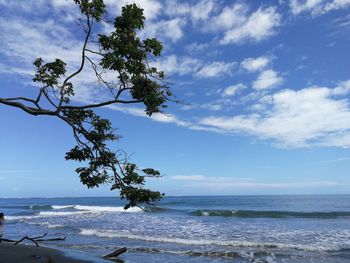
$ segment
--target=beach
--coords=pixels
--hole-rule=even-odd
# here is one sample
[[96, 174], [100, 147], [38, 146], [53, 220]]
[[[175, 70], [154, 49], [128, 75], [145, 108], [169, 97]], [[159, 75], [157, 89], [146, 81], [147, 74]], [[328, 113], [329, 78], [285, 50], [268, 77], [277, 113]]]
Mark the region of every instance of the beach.
[[[93, 262], [121, 247], [127, 247], [127, 252], [117, 257], [123, 262], [153, 262], [192, 263], [227, 262], [245, 263], [252, 262], [275, 263], [283, 262], [288, 263], [348, 263], [350, 256], [350, 195], [291, 195], [289, 196], [201, 196], [167, 197], [151, 209], [145, 211], [139, 208], [135, 208], [125, 211], [121, 200], [115, 197], [97, 198], [30, 198], [0, 199], [0, 208], [5, 214], [4, 238], [17, 240], [24, 236], [38, 236], [48, 232], [46, 238], [66, 237], [65, 241], [41, 242], [40, 246], [56, 248], [60, 251], [45, 250], [39, 256], [47, 257], [52, 252], [55, 257], [69, 257], [87, 261], [94, 257]], [[27, 247], [29, 258], [34, 251], [41, 252], [34, 247]], [[16, 250], [0, 253], [12, 253], [17, 256]]]
[[[44, 263], [48, 262], [71, 263], [77, 263], [94, 262], [92, 258], [90, 260], [78, 259], [63, 252], [55, 249], [44, 247], [39, 247], [31, 245], [23, 245], [19, 244], [15, 245], [5, 242], [0, 242], [0, 263], [17, 263], [21, 262], [32, 263]], [[53, 261], [49, 261], [50, 257]]]
[[4, 242], [0, 242], [0, 263], [17, 263], [21, 262], [30, 263], [88, 263], [94, 262], [95, 263], [107, 263], [111, 261], [100, 258], [91, 254], [84, 253], [76, 251], [67, 251], [45, 247], [38, 247], [34, 245], [27, 245], [19, 244], [15, 245], [12, 243]]

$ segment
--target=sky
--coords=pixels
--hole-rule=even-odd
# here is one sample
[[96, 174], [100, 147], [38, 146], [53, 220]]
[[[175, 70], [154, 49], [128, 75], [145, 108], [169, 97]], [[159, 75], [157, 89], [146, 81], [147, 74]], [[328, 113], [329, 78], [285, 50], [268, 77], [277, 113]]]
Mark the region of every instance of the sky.
[[[145, 28], [138, 33], [141, 38], [156, 37], [164, 44], [163, 56], [151, 63], [165, 72], [173, 92], [181, 103], [169, 103], [165, 114], [155, 114], [151, 118], [146, 116], [142, 105], [109, 107], [97, 110], [98, 114], [110, 119], [122, 138], [110, 147], [125, 150], [140, 167], [151, 167], [161, 170], [162, 178], [149, 180], [147, 186], [170, 195], [310, 194], [350, 194], [350, 96], [350, 0], [302, 0], [221, 1], [213, 0], [174, 1], [141, 0], [137, 1], [123, 1], [106, 0], [108, 15], [113, 18], [119, 14], [123, 5], [134, 2], [144, 9], [146, 20]], [[91, 190], [82, 185], [74, 171], [78, 164], [64, 161], [64, 154], [75, 144], [71, 130], [55, 118], [31, 116], [17, 109], [0, 104], [0, 197], [29, 197], [108, 196], [119, 195], [105, 186]], [[49, 62], [58, 57], [67, 63], [68, 72], [72, 72], [79, 67], [83, 34], [77, 23], [79, 12], [73, 1], [56, 0], [0, 1], [0, 97], [35, 96], [39, 88], [32, 81], [34, 73], [33, 62], [38, 56]], [[72, 103], [96, 102], [103, 97], [88, 66], [74, 82], [76, 93]], [[104, 23], [96, 28], [105, 34], [111, 31], [111, 25]]]

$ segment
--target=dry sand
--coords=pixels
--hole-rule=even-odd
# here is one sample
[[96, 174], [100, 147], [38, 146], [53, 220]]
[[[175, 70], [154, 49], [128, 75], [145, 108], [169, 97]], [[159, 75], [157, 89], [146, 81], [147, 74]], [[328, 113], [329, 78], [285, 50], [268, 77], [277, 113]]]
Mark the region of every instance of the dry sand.
[[[70, 263], [93, 262], [100, 262], [100, 260], [96, 258], [86, 259], [79, 259], [72, 257], [61, 251], [49, 248], [43, 247], [39, 247], [28, 245], [15, 245], [1, 241], [0, 246], [0, 263], [45, 263], [50, 262], [49, 259], [50, 257], [55, 261], [51, 261], [51, 262], [58, 263]], [[105, 261], [100, 259], [105, 262], [111, 262], [109, 261]]]

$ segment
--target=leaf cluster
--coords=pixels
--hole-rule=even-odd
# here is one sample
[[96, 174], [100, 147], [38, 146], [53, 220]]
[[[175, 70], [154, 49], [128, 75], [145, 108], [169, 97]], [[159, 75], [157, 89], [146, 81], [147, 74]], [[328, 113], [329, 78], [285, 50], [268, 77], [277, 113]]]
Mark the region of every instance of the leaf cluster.
[[44, 63], [42, 59], [43, 58], [37, 58], [33, 63], [36, 68], [36, 71], [35, 76], [33, 79], [34, 82], [38, 82], [42, 83], [46, 86], [49, 87], [53, 87], [57, 85], [59, 81], [59, 78], [65, 74], [66, 72], [66, 64], [63, 60], [57, 59], [53, 62], [49, 63]]
[[79, 5], [81, 13], [87, 16], [91, 17], [97, 21], [97, 22], [101, 21], [101, 18], [105, 12], [105, 7], [106, 7], [103, 1], [104, 0], [74, 0], [75, 3]]
[[123, 7], [121, 16], [116, 18], [114, 24], [115, 30], [108, 35], [99, 34], [99, 41], [103, 57], [99, 64], [105, 69], [115, 71], [119, 74], [118, 78], [122, 84], [124, 89], [129, 89], [131, 97], [136, 101], [143, 102], [146, 107], [146, 112], [149, 116], [157, 112], [161, 112], [161, 108], [166, 108], [165, 104], [168, 97], [172, 95], [167, 85], [163, 83], [165, 77], [163, 72], [154, 67], [150, 67], [147, 60], [152, 56], [156, 57], [160, 56], [162, 49], [162, 44], [154, 38], [148, 38], [142, 41], [137, 35], [137, 30], [144, 28], [144, 21], [143, 10], [134, 4]]
[[65, 112], [65, 116], [72, 124], [76, 126], [80, 133], [87, 140], [83, 141], [79, 133], [75, 134], [78, 144], [66, 153], [66, 160], [71, 160], [80, 162], [86, 165], [76, 168], [76, 171], [79, 175], [81, 182], [89, 188], [99, 187], [101, 184], [112, 183], [111, 190], [118, 189], [122, 198], [127, 200], [126, 209], [130, 207], [142, 204], [150, 204], [160, 199], [162, 194], [156, 191], [147, 190], [142, 188], [145, 182], [145, 177], [156, 177], [160, 176], [159, 171], [149, 168], [139, 170], [135, 164], [127, 162], [126, 157], [122, 160], [119, 154], [111, 151], [108, 147], [107, 143], [119, 139], [115, 134], [109, 119], [104, 119], [97, 115], [91, 110], [70, 110]]

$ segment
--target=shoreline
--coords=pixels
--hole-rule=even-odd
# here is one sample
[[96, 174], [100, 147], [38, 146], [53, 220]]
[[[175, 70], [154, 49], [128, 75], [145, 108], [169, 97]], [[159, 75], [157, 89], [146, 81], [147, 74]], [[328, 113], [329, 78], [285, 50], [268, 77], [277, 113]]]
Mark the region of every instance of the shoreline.
[[[63, 263], [89, 263], [94, 262], [103, 263], [112, 262], [92, 255], [87, 254], [77, 251], [71, 251], [63, 250], [41, 246], [39, 247], [31, 245], [21, 245], [23, 244], [14, 245], [10, 243], [4, 242], [0, 242], [0, 263], [16, 263], [20, 262], [33, 263], [44, 263], [48, 262]], [[49, 261], [50, 257], [54, 261]]]

